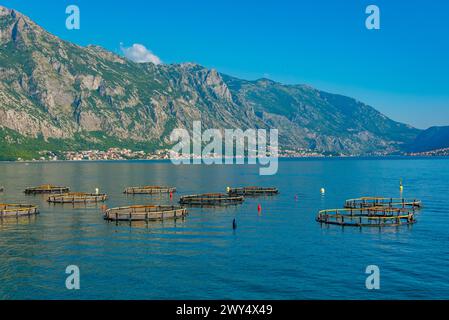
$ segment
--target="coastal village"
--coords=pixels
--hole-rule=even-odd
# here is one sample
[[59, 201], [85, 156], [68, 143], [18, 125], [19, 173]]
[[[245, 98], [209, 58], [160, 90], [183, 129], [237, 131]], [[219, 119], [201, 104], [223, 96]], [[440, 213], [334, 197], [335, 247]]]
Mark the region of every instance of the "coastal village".
[[[40, 152], [40, 157], [37, 159], [33, 159], [33, 161], [58, 161], [62, 160], [75, 161], [89, 161], [112, 160], [150, 160], [169, 159], [169, 149], [158, 150], [153, 153], [147, 153], [143, 151], [135, 151], [130, 149], [110, 148], [107, 150], [95, 150], [73, 151], [68, 151], [60, 153], [49, 151], [44, 151]], [[20, 157], [17, 161], [24, 161]]]
[[441, 149], [437, 149], [435, 150], [420, 152], [406, 154], [409, 156], [430, 156], [428, 157], [435, 156], [449, 156], [449, 148], [443, 148]]
[[[65, 152], [42, 151], [38, 154], [41, 156], [31, 161], [60, 161], [62, 160], [75, 161], [128, 160], [159, 160], [170, 159], [170, 149], [162, 149], [152, 152], [138, 151], [129, 149], [115, 148], [111, 148], [104, 150], [65, 151]], [[343, 154], [327, 155], [316, 151], [299, 149], [300, 150], [293, 150], [283, 149], [279, 151], [278, 158], [296, 158], [317, 157], [336, 156], [343, 157]], [[407, 156], [420, 157], [449, 156], [449, 148], [445, 148], [429, 151], [403, 154]], [[221, 157], [219, 154], [212, 154], [207, 158]], [[18, 157], [17, 161], [26, 161], [23, 159]], [[384, 156], [382, 153], [376, 156]]]
[[[59, 161], [63, 160], [74, 161], [89, 161], [112, 160], [159, 160], [170, 159], [170, 149], [161, 149], [153, 152], [137, 151], [129, 149], [114, 148], [110, 148], [104, 151], [100, 150], [70, 151], [57, 153], [53, 151], [40, 151], [40, 157], [31, 161]], [[318, 157], [323, 157], [326, 155], [310, 150], [279, 150], [279, 157], [282, 158]], [[222, 157], [219, 155], [212, 155], [209, 157]], [[17, 161], [25, 161], [18, 157]]]

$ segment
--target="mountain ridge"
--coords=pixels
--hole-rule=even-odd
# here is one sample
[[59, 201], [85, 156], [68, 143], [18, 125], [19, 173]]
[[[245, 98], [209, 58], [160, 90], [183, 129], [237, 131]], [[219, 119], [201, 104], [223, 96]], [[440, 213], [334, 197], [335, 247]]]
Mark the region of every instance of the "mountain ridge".
[[433, 126], [419, 133], [415, 140], [406, 148], [408, 152], [425, 152], [432, 151], [440, 149], [449, 148], [449, 126]]
[[62, 40], [46, 31], [24, 15], [0, 6], [0, 127], [3, 149], [11, 154], [11, 145], [19, 149], [33, 139], [40, 148], [69, 150], [84, 147], [128, 146], [150, 150], [168, 146], [168, 137], [172, 129], [177, 127], [190, 129], [194, 120], [201, 120], [204, 128], [254, 128], [279, 128], [279, 140], [282, 148], [301, 149], [340, 154], [360, 155], [365, 154], [386, 154], [398, 152], [416, 138], [420, 130], [392, 120], [366, 104], [351, 98], [318, 90], [307, 85], [285, 85], [269, 79], [242, 80], [193, 63], [167, 64], [135, 63], [94, 44], [84, 47]]

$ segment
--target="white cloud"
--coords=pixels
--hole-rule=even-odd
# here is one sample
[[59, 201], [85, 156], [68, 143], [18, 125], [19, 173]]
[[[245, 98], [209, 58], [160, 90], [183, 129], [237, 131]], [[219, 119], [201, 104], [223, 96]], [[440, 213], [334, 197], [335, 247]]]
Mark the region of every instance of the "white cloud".
[[121, 44], [120, 46], [123, 53], [126, 58], [132, 61], [139, 63], [144, 63], [151, 62], [157, 65], [162, 63], [161, 59], [144, 46], [145, 45], [139, 44], [134, 44], [130, 47], [125, 47]]

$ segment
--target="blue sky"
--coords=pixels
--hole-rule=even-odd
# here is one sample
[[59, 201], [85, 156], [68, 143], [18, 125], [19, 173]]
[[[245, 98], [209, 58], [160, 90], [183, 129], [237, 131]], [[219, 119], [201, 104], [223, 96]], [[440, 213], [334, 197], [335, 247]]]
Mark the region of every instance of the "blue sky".
[[[285, 83], [306, 83], [323, 90], [352, 96], [371, 105], [392, 118], [422, 128], [434, 125], [449, 125], [449, 1], [441, 0], [388, 1], [314, 0], [305, 1], [293, 0], [247, 0], [207, 1], [167, 0], [163, 1], [141, 0], [115, 1], [93, 0], [13, 1], [0, 1], [2, 5], [19, 10], [51, 32], [64, 39], [81, 45], [96, 44], [120, 54], [120, 43], [127, 47], [137, 43], [146, 46], [165, 63], [192, 61], [225, 73], [247, 79], [266, 77]], [[81, 30], [67, 30], [65, 26], [65, 8], [70, 4], [78, 5], [81, 12]], [[370, 4], [378, 5], [381, 13], [381, 30], [367, 30], [365, 26], [365, 8]]]

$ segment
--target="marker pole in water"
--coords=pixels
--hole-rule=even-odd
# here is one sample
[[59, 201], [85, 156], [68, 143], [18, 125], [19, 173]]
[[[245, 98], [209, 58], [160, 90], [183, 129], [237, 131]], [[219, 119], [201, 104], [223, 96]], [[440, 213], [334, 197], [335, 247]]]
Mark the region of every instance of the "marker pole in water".
[[234, 217], [232, 226], [234, 230], [237, 228], [236, 220]]

